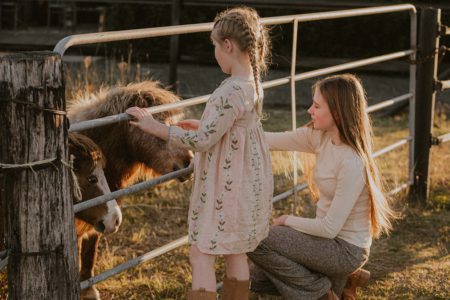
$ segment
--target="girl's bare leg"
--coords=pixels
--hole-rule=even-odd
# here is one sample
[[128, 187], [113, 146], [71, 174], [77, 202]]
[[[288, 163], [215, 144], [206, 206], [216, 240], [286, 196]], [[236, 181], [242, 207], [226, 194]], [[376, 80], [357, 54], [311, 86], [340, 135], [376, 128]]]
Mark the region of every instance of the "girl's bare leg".
[[190, 254], [189, 256], [192, 269], [192, 290], [198, 290], [203, 288], [208, 291], [216, 292], [216, 281], [214, 265], [215, 260], [215, 256], [213, 255], [203, 253], [193, 244], [190, 249]]
[[249, 267], [246, 254], [234, 254], [230, 255], [226, 255], [224, 256], [225, 260], [227, 277], [230, 278], [235, 278], [240, 281], [247, 280], [249, 280]]

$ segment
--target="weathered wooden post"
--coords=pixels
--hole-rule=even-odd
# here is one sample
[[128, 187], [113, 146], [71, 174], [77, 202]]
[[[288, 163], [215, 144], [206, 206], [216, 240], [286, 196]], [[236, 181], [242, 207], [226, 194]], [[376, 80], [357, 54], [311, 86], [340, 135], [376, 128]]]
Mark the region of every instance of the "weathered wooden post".
[[9, 299], [79, 299], [80, 292], [77, 261], [75, 235], [73, 220], [74, 215], [69, 183], [69, 171], [66, 165], [68, 154], [67, 142], [68, 134], [68, 124], [65, 114], [65, 94], [62, 61], [58, 54], [50, 52], [35, 52], [0, 56], [0, 171], [3, 176], [4, 197], [3, 203], [6, 207], [7, 246], [10, 250], [8, 268], [8, 289]]
[[427, 8], [422, 10], [421, 16], [418, 54], [417, 59], [416, 92], [415, 124], [413, 168], [413, 184], [411, 188], [411, 200], [417, 203], [426, 204], [429, 194], [429, 172], [430, 150], [432, 143], [432, 130], [435, 102], [438, 59], [439, 40], [438, 25], [440, 21], [440, 9]]
[[[5, 190], [3, 182], [4, 182], [4, 178], [3, 174], [0, 173], [0, 252], [1, 252], [6, 249], [6, 243], [5, 236], [6, 228], [5, 230], [6, 224], [6, 209], [4, 201], [4, 194]], [[0, 261], [2, 259], [1, 255], [0, 257]]]

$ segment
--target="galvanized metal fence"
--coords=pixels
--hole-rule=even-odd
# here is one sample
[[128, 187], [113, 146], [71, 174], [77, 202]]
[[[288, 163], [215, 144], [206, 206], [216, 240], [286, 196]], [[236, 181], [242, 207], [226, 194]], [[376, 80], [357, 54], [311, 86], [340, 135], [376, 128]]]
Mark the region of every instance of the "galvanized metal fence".
[[[415, 7], [409, 4], [388, 6], [305, 14], [265, 18], [261, 21], [266, 25], [285, 24], [293, 24], [292, 53], [290, 76], [280, 78], [264, 82], [262, 86], [266, 89], [282, 85], [290, 84], [292, 112], [292, 128], [296, 129], [296, 91], [295, 83], [298, 81], [364, 66], [401, 58], [408, 57], [410, 62], [409, 73], [409, 92], [381, 102], [368, 108], [368, 112], [374, 112], [401, 102], [409, 101], [409, 136], [375, 152], [372, 156], [377, 157], [404, 145], [409, 144], [409, 181], [389, 192], [390, 196], [410, 186], [413, 181], [414, 148], [410, 146], [414, 140], [414, 130], [416, 83], [416, 67], [415, 63], [417, 51], [417, 13]], [[361, 16], [398, 12], [403, 12], [408, 11], [410, 15], [410, 48], [405, 50], [364, 59], [302, 73], [296, 74], [296, 64], [298, 29], [298, 23]], [[212, 31], [213, 23], [208, 23], [121, 31], [75, 35], [64, 38], [55, 46], [54, 51], [60, 53], [62, 57], [66, 50], [71, 46], [165, 36]], [[115, 267], [85, 281], [81, 282], [81, 290], [86, 288], [131, 268], [183, 245], [187, 244], [189, 238], [185, 236], [163, 246]], [[122, 196], [129, 195], [167, 181], [192, 172], [192, 168], [186, 168], [146, 182], [140, 183], [75, 205], [74, 210], [78, 212]], [[72, 124], [69, 131], [74, 132], [123, 121], [130, 120], [129, 115], [123, 113], [113, 116]], [[177, 102], [148, 108], [149, 112], [154, 113], [206, 103], [210, 95], [205, 95]], [[298, 192], [307, 188], [307, 184], [297, 184], [297, 174], [296, 163], [294, 160], [294, 187], [274, 197], [273, 202], [279, 201], [292, 195], [296, 196]], [[0, 269], [7, 264], [7, 251], [0, 253]], [[442, 142], [449, 141], [450, 133], [441, 137]]]
[[[266, 18], [261, 21], [267, 25], [284, 24], [293, 23], [291, 68], [289, 76], [269, 81], [263, 83], [263, 89], [289, 84], [291, 92], [292, 126], [293, 130], [297, 127], [296, 120], [296, 96], [295, 85], [297, 81], [303, 80], [350, 69], [409, 56], [411, 60], [415, 60], [417, 16], [413, 5], [400, 5], [329, 12]], [[303, 73], [297, 74], [296, 67], [298, 24], [304, 22], [397, 12], [410, 11], [410, 26], [411, 34], [410, 49], [382, 55]], [[207, 32], [212, 30], [213, 23], [176, 26], [89, 34], [70, 36], [60, 41], [55, 47], [54, 51], [63, 55], [68, 48], [77, 45], [145, 38], [192, 33]], [[185, 236], [162, 247], [113, 268], [81, 283], [81, 290], [88, 287], [178, 247], [187, 244], [189, 238]], [[165, 175], [159, 178], [142, 183], [75, 205], [75, 212], [104, 203], [114, 198], [134, 193], [141, 190], [149, 188], [164, 181], [172, 179], [192, 171], [188, 168]], [[410, 107], [414, 107], [415, 83], [415, 65], [410, 64], [410, 92], [382, 102], [369, 108], [370, 113], [403, 101], [410, 101]], [[69, 131], [79, 131], [112, 123], [129, 120], [129, 114], [120, 114], [99, 119], [86, 121], [71, 125]], [[149, 112], [154, 113], [205, 103], [211, 95], [206, 95], [185, 100], [180, 103], [172, 103], [148, 108]], [[413, 133], [410, 136], [374, 153], [374, 156], [378, 156], [406, 144], [413, 139]], [[307, 184], [297, 184], [294, 188], [274, 197], [274, 202], [284, 199], [292, 195], [296, 196], [297, 192], [307, 188]], [[294, 184], [298, 182], [296, 157], [294, 154], [294, 169], [293, 176]], [[403, 184], [396, 192], [410, 185]]]

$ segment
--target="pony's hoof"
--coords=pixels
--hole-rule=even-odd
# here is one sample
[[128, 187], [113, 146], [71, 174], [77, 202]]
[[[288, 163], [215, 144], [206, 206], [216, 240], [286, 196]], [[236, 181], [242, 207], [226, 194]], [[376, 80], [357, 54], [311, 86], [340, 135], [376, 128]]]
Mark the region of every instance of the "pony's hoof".
[[81, 295], [80, 299], [83, 300], [101, 300], [100, 295], [100, 294], [96, 288], [94, 287], [90, 287], [86, 289], [81, 291]]

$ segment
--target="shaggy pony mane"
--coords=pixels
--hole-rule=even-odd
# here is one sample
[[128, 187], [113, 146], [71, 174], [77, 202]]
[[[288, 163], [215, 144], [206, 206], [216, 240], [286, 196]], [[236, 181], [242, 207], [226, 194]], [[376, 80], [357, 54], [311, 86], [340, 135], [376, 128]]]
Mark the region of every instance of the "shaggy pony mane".
[[[68, 116], [72, 123], [99, 118], [122, 113], [128, 108], [133, 106], [146, 107], [176, 102], [181, 99], [173, 93], [165, 89], [161, 86], [159, 81], [144, 81], [137, 83], [132, 83], [126, 86], [106, 87], [102, 87], [98, 93], [79, 93], [68, 105]], [[170, 117], [181, 112], [179, 109], [173, 109], [168, 112], [159, 113], [164, 118]]]

